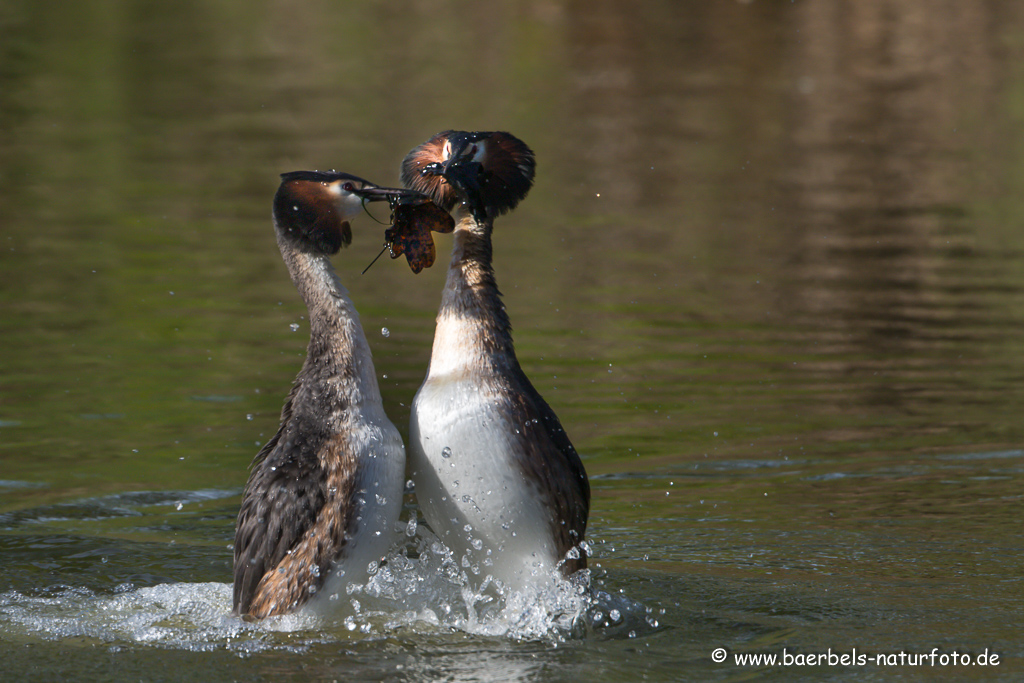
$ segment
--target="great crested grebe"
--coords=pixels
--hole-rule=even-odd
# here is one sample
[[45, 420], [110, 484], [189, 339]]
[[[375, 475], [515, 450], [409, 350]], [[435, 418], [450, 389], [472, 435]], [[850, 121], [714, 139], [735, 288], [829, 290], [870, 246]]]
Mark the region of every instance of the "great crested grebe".
[[415, 194], [405, 190], [382, 189], [356, 176], [335, 172], [300, 171], [284, 174], [273, 204], [273, 219], [280, 251], [293, 281], [309, 310], [310, 334], [307, 356], [282, 409], [280, 428], [255, 457], [243, 496], [235, 534], [233, 608], [237, 614], [259, 618], [287, 613], [305, 605], [318, 592], [329, 595], [349, 582], [365, 580], [369, 565], [387, 552], [402, 504], [405, 452], [399, 432], [385, 415], [370, 350], [353, 304], [328, 259], [351, 240], [350, 220], [363, 211], [363, 203]]
[[567, 576], [587, 566], [583, 542], [589, 509], [590, 487], [582, 462], [556, 416], [522, 371], [515, 353], [510, 324], [493, 272], [491, 238], [494, 218], [513, 209], [531, 188], [535, 169], [534, 154], [522, 141], [505, 132], [469, 133], [446, 130], [410, 152], [402, 163], [402, 181], [406, 186], [431, 196], [438, 205], [449, 210], [459, 204], [452, 257], [438, 315], [429, 369], [412, 405], [410, 427], [410, 465], [418, 502], [429, 525], [458, 557], [482, 578], [490, 575], [506, 588], [520, 591], [531, 579], [557, 567]]

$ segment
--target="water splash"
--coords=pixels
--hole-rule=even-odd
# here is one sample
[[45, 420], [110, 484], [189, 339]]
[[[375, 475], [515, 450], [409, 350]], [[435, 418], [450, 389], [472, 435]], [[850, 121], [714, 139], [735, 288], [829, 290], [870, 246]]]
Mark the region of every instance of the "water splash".
[[658, 628], [650, 610], [622, 595], [615, 596], [590, 587], [591, 575], [586, 569], [565, 580], [560, 574], [537, 576], [526, 591], [506, 591], [483, 572], [473, 575], [425, 525], [410, 520], [397, 532], [404, 542], [373, 568], [365, 584], [348, 584], [341, 593], [319, 595], [317, 601], [299, 613], [252, 622], [231, 614], [231, 584], [222, 583], [169, 583], [144, 588], [122, 583], [111, 594], [63, 584], [26, 593], [11, 591], [0, 594], [0, 637], [34, 637], [47, 640], [86, 639], [115, 648], [125, 645], [171, 648], [196, 651], [225, 650], [245, 655], [268, 650], [304, 651], [319, 643], [390, 637], [402, 633], [413, 635], [459, 632], [481, 636], [543, 641], [555, 646], [572, 639], [630, 637]]
[[269, 620], [259, 624], [250, 623], [231, 615], [231, 585], [218, 583], [181, 583], [139, 588], [124, 583], [113, 595], [101, 595], [87, 589], [61, 586], [31, 596], [12, 591], [0, 595], [0, 633], [33, 635], [50, 640], [82, 638], [99, 642], [157, 646], [196, 651], [226, 649], [243, 654], [296, 645], [283, 640], [274, 633], [313, 627], [312, 618], [296, 615]]
[[383, 634], [403, 629], [459, 631], [475, 635], [506, 637], [517, 640], [543, 640], [555, 645], [577, 637], [631, 637], [658, 627], [649, 618], [651, 610], [623, 595], [616, 596], [591, 588], [591, 571], [583, 569], [567, 579], [557, 572], [535, 576], [529, 586], [520, 591], [506, 590], [464, 558], [458, 558], [423, 524], [414, 525], [412, 521], [405, 526], [406, 544], [392, 552], [364, 585], [350, 587], [349, 596], [354, 597], [355, 614], [345, 618], [349, 628], [360, 628], [363, 633]]

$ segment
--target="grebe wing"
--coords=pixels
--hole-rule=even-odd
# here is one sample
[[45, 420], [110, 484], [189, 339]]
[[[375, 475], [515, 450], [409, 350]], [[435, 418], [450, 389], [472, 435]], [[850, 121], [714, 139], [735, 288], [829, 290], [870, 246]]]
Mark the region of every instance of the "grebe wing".
[[[543, 484], [550, 508], [555, 512], [552, 522], [559, 555], [563, 556], [583, 540], [589, 513], [590, 487], [583, 463], [555, 413], [523, 373], [520, 391], [514, 396], [513, 403], [517, 421], [522, 425], [520, 434], [523, 450], [527, 455], [522, 462], [528, 476]], [[586, 556], [581, 553], [579, 559], [567, 561], [565, 568], [566, 575], [586, 566]]]
[[233, 600], [235, 611], [241, 615], [249, 612], [261, 581], [268, 572], [272, 572], [315, 524], [317, 513], [323, 506], [327, 494], [318, 484], [320, 467], [315, 457], [303, 457], [281, 442], [284, 424], [281, 429], [257, 456], [245, 490], [236, 525]]

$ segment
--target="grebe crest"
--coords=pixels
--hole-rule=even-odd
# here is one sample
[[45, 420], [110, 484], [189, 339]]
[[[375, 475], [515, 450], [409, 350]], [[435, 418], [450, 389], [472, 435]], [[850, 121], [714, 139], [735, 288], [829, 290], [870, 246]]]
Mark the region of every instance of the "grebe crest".
[[536, 165], [534, 153], [524, 142], [506, 132], [477, 132], [445, 131], [434, 136], [408, 154], [402, 164], [401, 179], [405, 186], [430, 196], [440, 206], [449, 212], [460, 202], [464, 202], [478, 220], [492, 219], [513, 210], [529, 191], [535, 176]]
[[350, 221], [363, 212], [366, 202], [385, 200], [397, 196], [400, 191], [389, 188], [381, 188], [357, 176], [333, 171], [297, 171], [281, 174], [282, 181], [274, 199], [273, 213], [279, 232], [300, 249], [333, 255], [352, 242]]

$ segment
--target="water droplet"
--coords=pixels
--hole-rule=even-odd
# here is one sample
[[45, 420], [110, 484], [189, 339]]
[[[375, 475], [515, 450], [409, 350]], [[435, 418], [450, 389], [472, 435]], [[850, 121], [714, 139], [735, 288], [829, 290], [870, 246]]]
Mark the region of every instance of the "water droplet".
[[381, 331], [382, 336], [386, 338], [390, 336], [390, 331], [387, 327], [383, 327], [382, 326]]
[[253, 414], [247, 414], [246, 417], [247, 420], [250, 421], [254, 419], [254, 418]]
[[411, 493], [415, 491], [415, 483], [412, 479], [408, 479], [405, 484], [405, 493]]
[[418, 524], [417, 519], [414, 517], [409, 519], [408, 523], [407, 523], [405, 532], [408, 537], [414, 537], [416, 534]]
[[179, 511], [183, 509], [183, 504], [180, 500], [175, 503], [175, 509]]
[[375, 494], [375, 498], [378, 505], [384, 505], [388, 502], [387, 501], [386, 497], [382, 496], [379, 494]]
[[619, 610], [613, 609], [609, 611], [609, 616], [612, 621], [615, 622], [619, 621], [621, 617]]
[[479, 539], [473, 539], [471, 543], [472, 547], [477, 550], [481, 550], [483, 545], [482, 541]]
[[442, 450], [441, 454], [443, 458], [449, 458], [452, 456], [452, 452], [451, 448], [446, 446]]
[[298, 331], [300, 327], [298, 323], [293, 323], [289, 325], [290, 329], [294, 332]]

